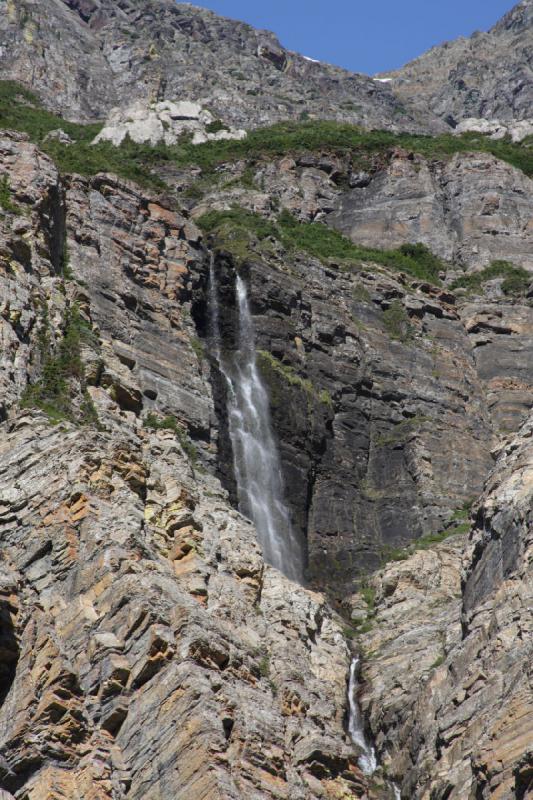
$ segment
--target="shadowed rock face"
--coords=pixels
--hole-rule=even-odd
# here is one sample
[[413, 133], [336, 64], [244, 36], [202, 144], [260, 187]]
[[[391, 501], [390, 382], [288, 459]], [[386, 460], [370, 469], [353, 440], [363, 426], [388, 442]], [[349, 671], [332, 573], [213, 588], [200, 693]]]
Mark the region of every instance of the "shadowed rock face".
[[466, 543], [459, 536], [442, 544], [434, 551], [422, 552], [399, 565], [391, 565], [373, 579], [377, 610], [374, 629], [363, 638], [370, 655], [363, 705], [368, 711], [379, 748], [407, 797], [446, 796], [450, 798], [525, 798], [531, 790], [532, 753], [528, 752], [533, 715], [531, 688], [532, 628], [531, 532], [532, 468], [532, 421], [530, 417], [513, 440], [502, 450], [475, 513], [474, 527]]

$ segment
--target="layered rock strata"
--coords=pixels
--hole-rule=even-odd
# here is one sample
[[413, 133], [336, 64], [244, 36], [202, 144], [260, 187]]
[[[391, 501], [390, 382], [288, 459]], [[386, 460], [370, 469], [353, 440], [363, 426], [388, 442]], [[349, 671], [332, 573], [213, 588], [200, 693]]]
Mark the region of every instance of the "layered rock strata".
[[[131, 187], [103, 176], [90, 182], [75, 178], [63, 184], [51, 162], [20, 136], [3, 136], [0, 144], [11, 190], [11, 209], [2, 215], [2, 389], [0, 525], [2, 548], [0, 575], [0, 677], [0, 788], [4, 794], [33, 800], [70, 797], [115, 798], [329, 798], [370, 796], [357, 762], [358, 753], [343, 731], [349, 654], [341, 627], [321, 596], [297, 587], [263, 562], [253, 527], [232, 509], [217, 479], [204, 469], [210, 462], [208, 435], [214, 420], [206, 372], [193, 346], [193, 325], [187, 309], [191, 265], [203, 258], [196, 227]], [[81, 347], [89, 394], [99, 417], [97, 426], [81, 429], [65, 419], [52, 425], [44, 413], [17, 408], [29, 375], [35, 383], [42, 369], [43, 307], [50, 341], [60, 346], [67, 308], [76, 303], [86, 325]], [[175, 415], [176, 431], [152, 431], [139, 416], [143, 406]], [[67, 230], [69, 278], [60, 256]], [[188, 436], [199, 439], [198, 454]]]
[[466, 543], [459, 537], [395, 565], [390, 565], [371, 581], [376, 593], [376, 613], [372, 630], [363, 637], [366, 656], [364, 707], [370, 717], [378, 748], [391, 772], [402, 784], [402, 797], [423, 798], [435, 797], [496, 799], [529, 797], [533, 787], [533, 760], [531, 750], [533, 707], [531, 690], [533, 581], [531, 571], [531, 504], [533, 485], [532, 418], [502, 450], [475, 513], [474, 525]]

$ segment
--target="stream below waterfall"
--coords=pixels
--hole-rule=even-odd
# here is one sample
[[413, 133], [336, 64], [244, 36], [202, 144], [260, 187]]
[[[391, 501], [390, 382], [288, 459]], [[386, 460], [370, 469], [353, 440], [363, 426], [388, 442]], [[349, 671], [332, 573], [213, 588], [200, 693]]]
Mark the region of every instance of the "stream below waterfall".
[[238, 317], [238, 330], [234, 350], [228, 351], [221, 340], [219, 291], [214, 260], [212, 256], [209, 273], [209, 297], [210, 333], [219, 370], [225, 381], [228, 426], [232, 449], [239, 510], [255, 524], [265, 560], [292, 580], [303, 582], [303, 554], [301, 546], [291, 524], [290, 513], [285, 500], [285, 490], [277, 445], [272, 430], [269, 398], [257, 366], [254, 330], [246, 285], [237, 273], [235, 286]]

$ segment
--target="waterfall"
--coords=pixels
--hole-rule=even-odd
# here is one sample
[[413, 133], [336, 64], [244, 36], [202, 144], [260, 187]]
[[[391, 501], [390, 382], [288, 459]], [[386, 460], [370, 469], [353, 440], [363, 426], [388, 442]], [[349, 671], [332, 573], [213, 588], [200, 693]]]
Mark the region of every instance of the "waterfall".
[[237, 349], [228, 354], [221, 341], [219, 294], [213, 257], [211, 257], [209, 277], [209, 297], [211, 332], [217, 364], [226, 384], [228, 428], [232, 446], [239, 510], [255, 524], [265, 560], [292, 579], [301, 582], [303, 569], [302, 551], [291, 524], [289, 511], [284, 498], [284, 488], [280, 460], [271, 425], [269, 398], [257, 367], [254, 330], [246, 286], [241, 277], [236, 275], [236, 292], [238, 319]]
[[355, 658], [351, 661], [348, 693], [349, 713], [348, 731], [352, 740], [362, 751], [359, 757], [359, 765], [362, 771], [366, 775], [370, 775], [374, 773], [377, 767], [377, 762], [374, 748], [368, 742], [365, 735], [364, 730], [361, 712], [357, 700], [358, 681], [357, 676], [357, 671], [359, 663], [359, 659]]

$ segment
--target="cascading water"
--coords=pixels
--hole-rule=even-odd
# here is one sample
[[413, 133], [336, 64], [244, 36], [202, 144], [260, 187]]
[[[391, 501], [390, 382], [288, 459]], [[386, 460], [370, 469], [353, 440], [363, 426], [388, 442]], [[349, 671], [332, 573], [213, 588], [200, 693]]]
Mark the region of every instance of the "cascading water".
[[354, 658], [351, 663], [348, 692], [349, 712], [348, 731], [352, 740], [362, 751], [359, 757], [359, 765], [362, 771], [366, 775], [372, 775], [375, 771], [377, 767], [377, 761], [374, 748], [368, 742], [365, 735], [364, 730], [361, 713], [357, 700], [358, 683], [357, 672], [359, 662], [359, 658]]
[[291, 524], [289, 512], [284, 497], [284, 488], [279, 456], [271, 425], [269, 399], [257, 366], [254, 331], [245, 283], [240, 276], [236, 276], [236, 294], [238, 314], [238, 330], [237, 349], [228, 354], [224, 352], [221, 341], [219, 294], [213, 257], [211, 257], [209, 278], [209, 297], [211, 328], [215, 357], [226, 384], [228, 425], [232, 447], [239, 506], [239, 510], [255, 524], [266, 561], [292, 579], [301, 582], [303, 570], [302, 550]]

